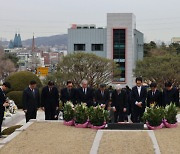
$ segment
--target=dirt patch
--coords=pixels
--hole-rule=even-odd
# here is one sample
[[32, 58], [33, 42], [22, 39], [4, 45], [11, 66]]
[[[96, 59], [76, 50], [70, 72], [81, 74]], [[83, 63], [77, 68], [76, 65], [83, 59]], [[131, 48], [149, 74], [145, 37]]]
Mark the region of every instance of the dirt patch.
[[17, 154], [50, 154], [63, 153], [63, 154], [70, 153], [74, 154], [72, 153], [84, 154], [89, 153], [89, 152], [91, 148], [96, 134], [96, 130], [89, 129], [77, 128], [69, 126], [65, 126], [61, 123], [45, 123], [38, 122], [33, 124], [29, 127], [29, 128], [21, 133], [10, 142], [2, 148], [0, 149], [0, 153]]
[[156, 137], [161, 151], [161, 153], [166, 154], [179, 154], [180, 152], [180, 126], [179, 124], [177, 128], [165, 128], [158, 130], [154, 131]]
[[138, 131], [137, 132], [133, 131], [124, 131], [118, 132], [120, 131], [116, 131], [114, 132], [104, 132], [102, 137], [98, 151], [99, 154], [115, 154], [119, 153], [128, 154], [150, 154], [154, 153], [152, 142], [148, 134], [148, 132]]

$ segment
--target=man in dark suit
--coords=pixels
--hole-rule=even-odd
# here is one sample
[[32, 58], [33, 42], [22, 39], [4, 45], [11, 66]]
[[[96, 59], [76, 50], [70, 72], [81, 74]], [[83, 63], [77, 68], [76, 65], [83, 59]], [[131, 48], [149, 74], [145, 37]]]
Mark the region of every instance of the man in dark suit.
[[147, 107], [150, 107], [152, 103], [153, 104], [157, 106], [162, 106], [162, 92], [158, 90], [157, 89], [157, 84], [154, 82], [153, 81], [150, 85], [151, 90], [148, 91], [147, 96]]
[[126, 92], [123, 90], [122, 89], [121, 85], [119, 84], [116, 85], [116, 90], [113, 91], [112, 96], [112, 107], [115, 107], [114, 117], [115, 121], [115, 123], [120, 122], [124, 122], [125, 118], [125, 114], [127, 110], [127, 99]]
[[1, 88], [0, 89], [0, 138], [4, 137], [1, 135], [1, 129], [4, 115], [5, 107], [9, 106], [9, 104], [7, 100], [6, 102], [6, 97], [4, 92], [7, 91], [8, 88], [11, 88], [11, 86], [9, 82], [4, 82]]
[[133, 112], [132, 110], [133, 114], [133, 119], [132, 119], [134, 123], [139, 123], [141, 121], [141, 117], [142, 117], [145, 110], [146, 104], [147, 92], [146, 88], [142, 86], [142, 79], [141, 77], [137, 77], [136, 80], [136, 86], [132, 88], [131, 94], [132, 108]]
[[88, 81], [84, 79], [83, 79], [81, 83], [81, 87], [78, 89], [77, 90], [77, 102], [80, 103], [86, 103], [88, 107], [93, 106], [93, 89], [89, 87], [88, 86]]
[[58, 111], [59, 107], [59, 96], [58, 89], [54, 86], [54, 82], [53, 81], [49, 81], [47, 86], [46, 86], [42, 89], [41, 98], [41, 106], [43, 111], [44, 109], [45, 113], [45, 120], [56, 120], [55, 116], [58, 116], [56, 115], [56, 111]]
[[72, 81], [67, 81], [66, 88], [63, 88], [61, 91], [61, 95], [60, 99], [62, 102], [64, 107], [64, 103], [66, 103], [68, 101], [72, 102], [75, 106], [76, 102], [76, 90], [77, 89], [73, 88], [73, 84]]
[[36, 119], [37, 111], [40, 106], [40, 98], [39, 91], [36, 87], [36, 81], [32, 80], [34, 81], [30, 81], [30, 83], [28, 87], [23, 91], [23, 96], [22, 100], [23, 104], [23, 109], [25, 113], [26, 118], [26, 122], [27, 122], [31, 119]]
[[99, 105], [103, 105], [106, 110], [107, 108], [107, 107], [109, 100], [110, 95], [109, 94], [108, 90], [106, 90], [106, 85], [105, 84], [101, 84], [99, 89], [95, 91], [94, 95], [95, 103], [97, 104], [94, 104], [95, 106], [99, 104]]
[[179, 102], [179, 90], [177, 90], [177, 89], [173, 87], [171, 82], [166, 82], [165, 85], [165, 89], [163, 91], [163, 106], [169, 105], [171, 102], [176, 104], [176, 106], [179, 106], [180, 105]]

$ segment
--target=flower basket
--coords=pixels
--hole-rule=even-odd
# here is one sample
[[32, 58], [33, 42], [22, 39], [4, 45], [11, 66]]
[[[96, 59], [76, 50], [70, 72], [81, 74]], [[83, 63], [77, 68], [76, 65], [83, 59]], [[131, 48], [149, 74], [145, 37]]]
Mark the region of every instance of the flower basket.
[[66, 121], [64, 120], [63, 124], [67, 126], [73, 126], [74, 124], [74, 120]]
[[178, 126], [178, 123], [177, 122], [173, 124], [170, 123], [169, 124], [165, 118], [163, 121], [163, 123], [166, 128], [174, 128]]
[[88, 123], [88, 121], [83, 124], [79, 124], [75, 123], [75, 127], [78, 128], [87, 128], [88, 126], [89, 121]]
[[88, 125], [88, 121], [87, 106], [83, 103], [79, 104], [78, 103], [75, 107], [74, 117], [75, 123], [75, 127], [84, 128], [86, 128]]
[[108, 120], [109, 115], [108, 111], [104, 110], [104, 108], [99, 105], [96, 107], [90, 107], [88, 110], [88, 115], [90, 123], [90, 128], [95, 129], [101, 129], [105, 127], [106, 123]]
[[163, 128], [164, 124], [162, 123], [158, 126], [152, 126], [147, 122], [146, 121], [147, 128], [151, 130], [155, 130]]
[[156, 130], [154, 129], [159, 129], [163, 127], [163, 123], [162, 122], [164, 118], [164, 109], [161, 107], [155, 106], [153, 107], [147, 107], [145, 113], [144, 111], [143, 117], [142, 117], [148, 128], [149, 129]]
[[176, 119], [177, 113], [177, 109], [175, 104], [171, 103], [169, 104], [171, 105], [167, 105], [165, 108], [165, 117], [163, 121], [164, 125], [168, 128], [172, 128], [177, 127], [177, 117]]

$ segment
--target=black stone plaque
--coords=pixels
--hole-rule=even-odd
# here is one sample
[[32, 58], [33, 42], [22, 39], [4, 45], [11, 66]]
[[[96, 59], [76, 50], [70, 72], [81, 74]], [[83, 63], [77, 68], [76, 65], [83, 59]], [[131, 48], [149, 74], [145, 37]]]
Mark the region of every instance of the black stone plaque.
[[109, 129], [122, 130], [144, 130], [144, 124], [142, 123], [109, 123], [108, 125], [107, 123], [107, 128], [105, 129]]

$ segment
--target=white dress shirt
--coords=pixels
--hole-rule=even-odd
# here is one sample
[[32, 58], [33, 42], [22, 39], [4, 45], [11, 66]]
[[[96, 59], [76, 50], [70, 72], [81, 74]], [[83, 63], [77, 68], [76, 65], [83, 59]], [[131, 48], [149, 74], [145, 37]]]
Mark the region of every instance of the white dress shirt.
[[[140, 96], [141, 90], [141, 85], [139, 88], [137, 85], [137, 88], [139, 96]], [[138, 103], [136, 100], [135, 104], [137, 105]]]

